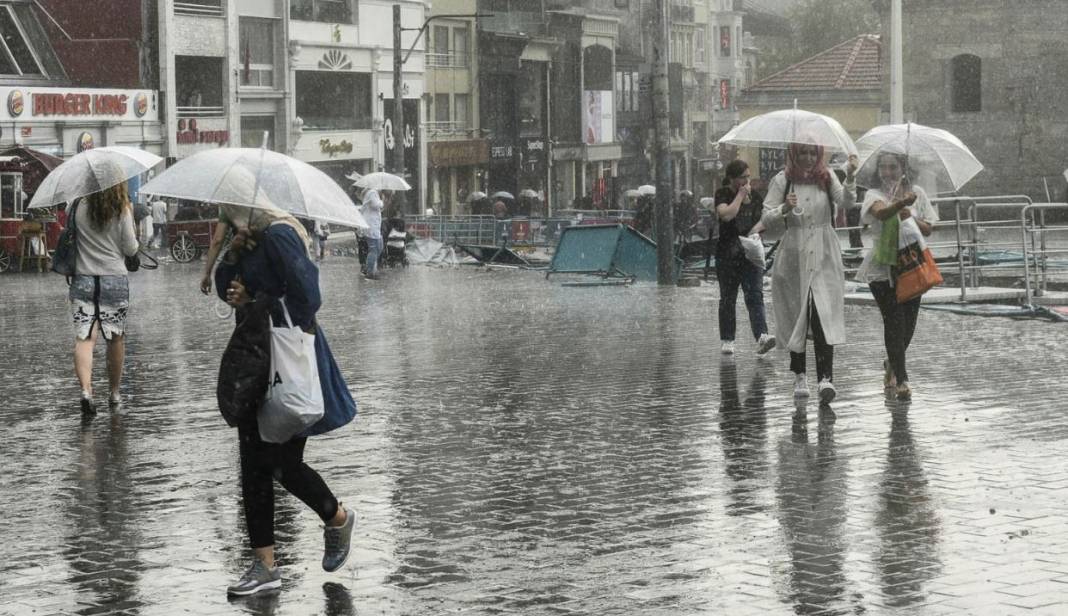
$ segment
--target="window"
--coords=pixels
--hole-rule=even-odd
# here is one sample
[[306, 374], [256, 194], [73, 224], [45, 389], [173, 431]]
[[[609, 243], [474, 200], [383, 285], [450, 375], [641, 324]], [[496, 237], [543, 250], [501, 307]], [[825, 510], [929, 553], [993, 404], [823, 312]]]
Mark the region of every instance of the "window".
[[454, 56], [453, 61], [454, 66], [463, 67], [468, 66], [469, 40], [468, 28], [465, 26], [453, 30], [453, 40], [454, 44], [453, 51]]
[[175, 56], [175, 83], [178, 117], [200, 118], [207, 117], [221, 117], [225, 115], [225, 102], [223, 61], [222, 57], [190, 56]]
[[305, 129], [335, 130], [340, 129], [370, 129], [372, 124], [371, 103], [371, 74], [317, 71], [296, 71], [296, 115], [303, 119]]
[[446, 93], [434, 95], [434, 122], [443, 123], [447, 124], [451, 121], [450, 108], [450, 96]]
[[241, 85], [259, 87], [274, 87], [274, 21], [266, 19], [241, 18], [239, 23], [240, 43], [240, 61]]
[[267, 135], [267, 149], [273, 149], [275, 145], [274, 141], [275, 125], [275, 117], [272, 115], [268, 116], [241, 116], [241, 147], [248, 148], [260, 148], [263, 144], [265, 132]]
[[449, 66], [449, 28], [446, 26], [434, 26], [432, 29], [432, 51], [428, 60], [428, 65], [433, 66]]
[[695, 36], [694, 43], [695, 47], [694, 52], [694, 63], [698, 65], [705, 65], [705, 29], [699, 25], [695, 31]]
[[731, 26], [720, 26], [720, 57], [729, 57], [731, 54]]
[[42, 72], [24, 36], [22, 29], [16, 26], [15, 18], [7, 7], [0, 6], [0, 38], [2, 42], [0, 53], [0, 69], [5, 74], [41, 75]]
[[356, 23], [358, 14], [357, 5], [357, 0], [292, 0], [290, 14], [291, 19], [317, 22], [350, 24]]
[[455, 123], [458, 129], [463, 130], [470, 128], [470, 96], [466, 94], [454, 94], [454, 113]]
[[975, 55], [967, 54], [955, 56], [951, 61], [951, 103], [953, 112], [979, 112], [982, 108], [981, 65], [981, 59]]

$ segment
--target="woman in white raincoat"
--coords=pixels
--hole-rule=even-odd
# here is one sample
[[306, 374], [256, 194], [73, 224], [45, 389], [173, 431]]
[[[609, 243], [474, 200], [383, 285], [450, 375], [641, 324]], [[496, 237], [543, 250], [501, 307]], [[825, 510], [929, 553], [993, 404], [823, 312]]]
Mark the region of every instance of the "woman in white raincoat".
[[812, 335], [814, 342], [820, 402], [829, 403], [836, 395], [833, 383], [833, 346], [845, 342], [844, 311], [844, 274], [840, 245], [833, 227], [837, 207], [849, 208], [855, 204], [855, 186], [856, 156], [850, 156], [845, 184], [841, 183], [824, 163], [824, 147], [794, 143], [788, 147], [786, 168], [772, 179], [765, 200], [765, 212], [761, 221], [770, 235], [782, 237], [772, 269], [772, 298], [778, 344], [787, 348], [791, 355], [791, 370], [795, 375], [794, 395], [808, 396], [805, 353], [807, 336]]

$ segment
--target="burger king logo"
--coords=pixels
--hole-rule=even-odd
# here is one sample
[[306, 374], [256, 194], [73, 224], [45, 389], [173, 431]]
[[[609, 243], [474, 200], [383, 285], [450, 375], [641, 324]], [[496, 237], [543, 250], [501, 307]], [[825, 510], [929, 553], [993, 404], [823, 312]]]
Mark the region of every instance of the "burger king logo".
[[13, 117], [18, 117], [24, 112], [24, 96], [20, 90], [12, 90], [9, 95], [7, 102], [9, 114]]
[[95, 142], [92, 134], [88, 132], [84, 132], [79, 135], [77, 146], [77, 152], [82, 152], [89, 149], [93, 149], [95, 146]]
[[137, 117], [143, 117], [147, 113], [148, 107], [148, 97], [144, 92], [140, 92], [135, 98], [134, 110]]

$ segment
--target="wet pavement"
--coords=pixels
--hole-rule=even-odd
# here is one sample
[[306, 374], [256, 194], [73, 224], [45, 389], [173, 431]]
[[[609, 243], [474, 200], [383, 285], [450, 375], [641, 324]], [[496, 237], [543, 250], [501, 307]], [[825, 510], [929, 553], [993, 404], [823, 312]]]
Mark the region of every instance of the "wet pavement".
[[[228, 602], [224, 587], [243, 571], [248, 559], [237, 485], [236, 440], [214, 407], [215, 372], [232, 324], [213, 315], [215, 303], [197, 294], [197, 266], [169, 266], [134, 276], [123, 408], [83, 423], [79, 415], [63, 282], [55, 275], [0, 276], [3, 381], [0, 385], [3, 471], [0, 475], [0, 614], [856, 614], [1060, 614], [1068, 600], [1068, 429], [1062, 400], [1068, 331], [1061, 325], [922, 312], [910, 360], [915, 399], [907, 406], [883, 398], [879, 318], [875, 307], [846, 306], [849, 343], [837, 349], [838, 398], [830, 410], [794, 404], [785, 352], [757, 361], [751, 339], [740, 340], [733, 360], [719, 354], [714, 286], [569, 288], [533, 272], [410, 268], [373, 283], [356, 278], [352, 259], [333, 259], [322, 271], [326, 301], [319, 317], [361, 408], [353, 425], [309, 442], [306, 459], [359, 515], [352, 557], [343, 571], [328, 575], [319, 568], [323, 536], [316, 516], [288, 494], [279, 498], [276, 523], [284, 589], [272, 595]], [[105, 395], [102, 346], [96, 371], [98, 401]], [[740, 332], [749, 329], [739, 306]]]

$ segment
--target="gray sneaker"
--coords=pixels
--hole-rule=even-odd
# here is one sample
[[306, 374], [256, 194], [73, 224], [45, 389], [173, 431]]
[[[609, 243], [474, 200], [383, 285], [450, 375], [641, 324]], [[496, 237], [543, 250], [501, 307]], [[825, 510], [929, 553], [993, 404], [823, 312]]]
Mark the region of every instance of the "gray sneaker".
[[257, 558], [241, 578], [227, 589], [228, 594], [234, 596], [247, 596], [265, 590], [281, 588], [281, 574], [277, 566], [269, 569], [262, 561]]
[[352, 509], [345, 508], [346, 520], [342, 526], [338, 527], [324, 526], [324, 554], [322, 562], [323, 569], [328, 572], [335, 572], [344, 565], [349, 555], [350, 549], [351, 534], [355, 524], [356, 514]]
[[757, 342], [757, 349], [756, 354], [759, 356], [763, 356], [776, 347], [776, 340], [775, 336], [766, 333], [761, 335]]

